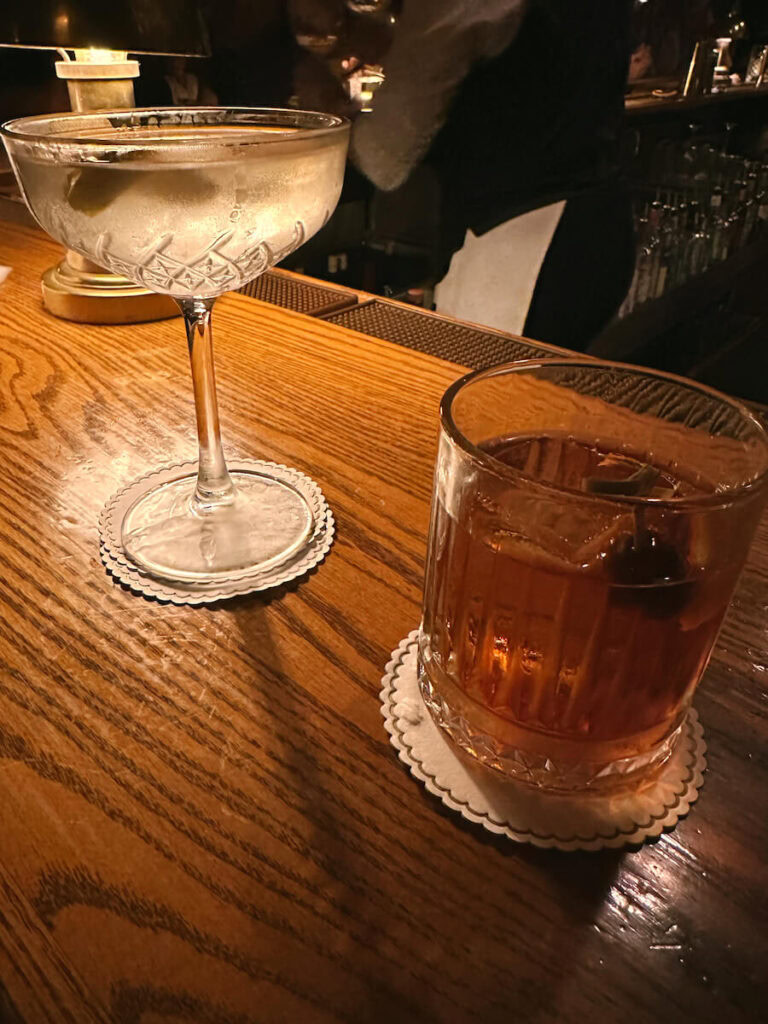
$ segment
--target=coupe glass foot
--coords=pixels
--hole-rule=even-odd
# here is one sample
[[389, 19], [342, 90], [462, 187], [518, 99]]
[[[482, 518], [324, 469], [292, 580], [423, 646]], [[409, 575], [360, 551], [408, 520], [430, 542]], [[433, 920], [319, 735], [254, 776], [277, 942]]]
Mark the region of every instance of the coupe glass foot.
[[125, 553], [142, 571], [164, 580], [202, 583], [241, 578], [274, 568], [292, 557], [308, 543], [314, 529], [313, 514], [304, 496], [288, 482], [271, 477], [268, 472], [239, 470], [230, 473], [236, 492], [232, 502], [197, 511], [193, 499], [197, 477], [190, 474], [160, 485], [142, 496], [127, 510], [122, 525], [122, 542]]

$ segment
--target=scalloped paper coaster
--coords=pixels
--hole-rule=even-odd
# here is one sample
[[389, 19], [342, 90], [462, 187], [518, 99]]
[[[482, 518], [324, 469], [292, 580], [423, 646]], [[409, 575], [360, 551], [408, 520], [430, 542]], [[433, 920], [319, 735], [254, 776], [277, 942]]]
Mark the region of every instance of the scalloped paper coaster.
[[383, 678], [380, 696], [385, 727], [400, 758], [420, 782], [447, 807], [493, 833], [541, 847], [565, 850], [591, 850], [637, 845], [674, 827], [698, 796], [706, 766], [704, 734], [695, 710], [690, 709], [679, 741], [669, 761], [654, 780], [634, 790], [576, 796], [544, 793], [520, 782], [508, 780], [460, 751], [436, 724], [424, 703], [418, 682], [417, 659], [418, 630], [412, 631], [394, 651]]
[[309, 477], [295, 469], [262, 460], [233, 460], [227, 463], [231, 471], [265, 471], [296, 488], [307, 501], [313, 516], [314, 530], [306, 545], [288, 560], [264, 572], [231, 580], [220, 580], [207, 584], [186, 584], [160, 580], [144, 572], [128, 559], [122, 547], [120, 529], [125, 513], [136, 500], [154, 487], [197, 471], [197, 462], [182, 463], [151, 472], [121, 489], [107, 502], [99, 518], [101, 558], [107, 572], [133, 591], [146, 597], [177, 604], [204, 604], [276, 588], [304, 576], [323, 561], [333, 542], [335, 531], [333, 515], [319, 486]]

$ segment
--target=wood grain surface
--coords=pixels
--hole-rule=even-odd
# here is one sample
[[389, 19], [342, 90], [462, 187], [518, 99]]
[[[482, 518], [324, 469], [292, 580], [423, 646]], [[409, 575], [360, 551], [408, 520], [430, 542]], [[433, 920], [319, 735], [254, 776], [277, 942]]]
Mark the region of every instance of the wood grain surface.
[[237, 295], [221, 299], [214, 314], [223, 427], [228, 453], [290, 463], [319, 480], [338, 518], [338, 538], [327, 561], [304, 582], [270, 600], [247, 597], [206, 609], [166, 606], [137, 597], [111, 581], [99, 562], [96, 520], [102, 505], [118, 487], [146, 470], [194, 456], [193, 407], [181, 321], [126, 327], [86, 327], [55, 320], [40, 310], [39, 275], [58, 255], [58, 247], [29, 228], [0, 225], [0, 263], [14, 268], [0, 292], [0, 1020], [227, 1024], [407, 1022], [756, 1022], [766, 1006], [766, 837], [768, 833], [768, 529], [762, 528], [697, 701], [709, 744], [709, 770], [700, 802], [675, 831], [636, 851], [564, 855], [497, 840], [442, 809], [400, 765], [383, 730], [376, 691], [389, 652], [418, 621], [439, 396], [461, 368]]

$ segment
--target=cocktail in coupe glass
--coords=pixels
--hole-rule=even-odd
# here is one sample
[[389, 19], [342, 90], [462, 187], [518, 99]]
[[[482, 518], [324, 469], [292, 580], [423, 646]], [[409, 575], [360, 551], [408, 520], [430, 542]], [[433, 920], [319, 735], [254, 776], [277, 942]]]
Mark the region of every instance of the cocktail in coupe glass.
[[164, 580], [198, 583], [245, 578], [281, 564], [297, 554], [313, 535], [313, 514], [303, 494], [265, 469], [227, 471], [221, 443], [211, 340], [211, 310], [217, 296], [248, 283], [290, 253], [321, 228], [336, 206], [343, 180], [350, 125], [344, 119], [319, 112], [253, 108], [177, 107], [27, 117], [6, 123], [0, 131], [30, 212], [51, 236], [105, 268], [177, 300], [185, 321], [191, 361], [199, 446], [198, 471], [164, 483], [142, 496], [125, 514], [121, 537], [126, 554], [143, 571]]

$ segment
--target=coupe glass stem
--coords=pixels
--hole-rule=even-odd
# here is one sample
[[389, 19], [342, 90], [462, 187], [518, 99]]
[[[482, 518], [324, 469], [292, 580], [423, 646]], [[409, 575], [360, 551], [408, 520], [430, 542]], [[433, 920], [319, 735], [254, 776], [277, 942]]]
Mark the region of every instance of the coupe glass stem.
[[222, 448], [213, 356], [211, 318], [214, 298], [191, 298], [178, 301], [184, 318], [188, 342], [194, 393], [199, 449], [199, 466], [197, 483], [191, 504], [194, 512], [204, 514], [214, 511], [217, 507], [232, 504], [236, 491], [227, 469]]

